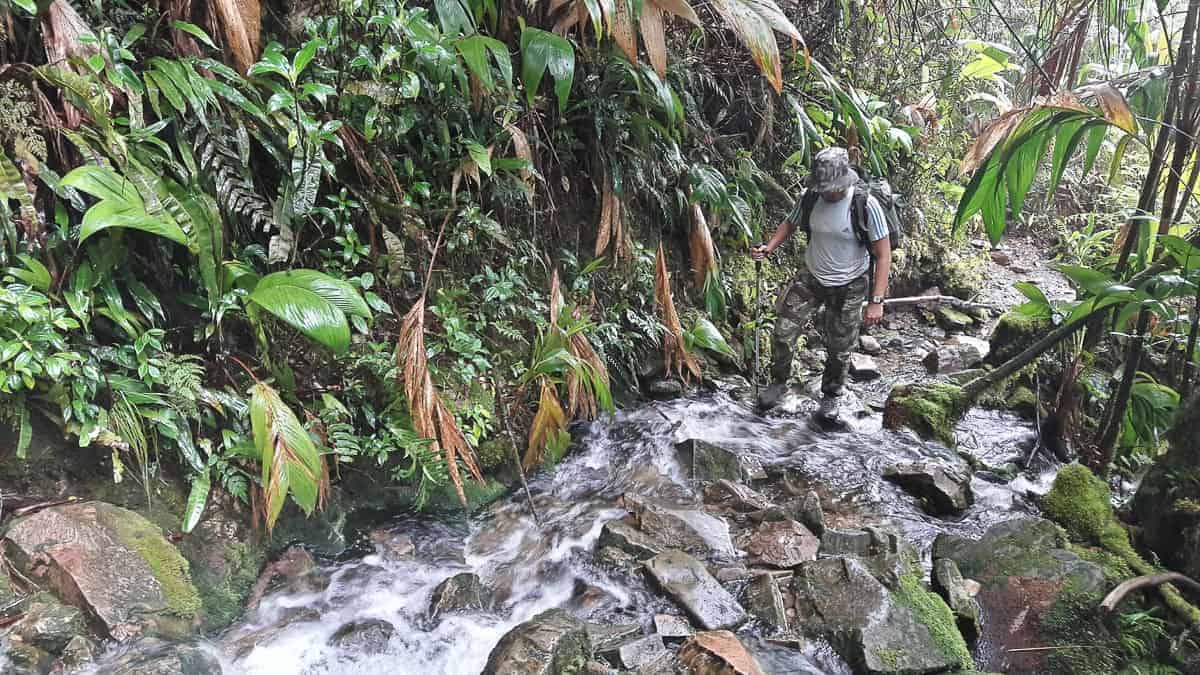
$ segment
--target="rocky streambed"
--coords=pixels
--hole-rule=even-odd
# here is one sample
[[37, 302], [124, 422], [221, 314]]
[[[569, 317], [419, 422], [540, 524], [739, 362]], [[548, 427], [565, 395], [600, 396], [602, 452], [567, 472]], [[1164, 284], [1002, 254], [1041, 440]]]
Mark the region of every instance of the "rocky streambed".
[[[6, 535], [13, 567], [58, 589], [58, 597], [43, 593], [43, 606], [26, 601], [20, 619], [8, 629], [0, 672], [185, 673], [761, 673], [931, 673], [978, 669], [1008, 671], [1038, 659], [1037, 652], [1012, 651], [1039, 645], [1041, 623], [1061, 591], [1104, 584], [1100, 569], [1067, 549], [1059, 528], [1037, 518], [1031, 495], [1046, 491], [1055, 466], [1038, 454], [1029, 470], [1017, 470], [1036, 439], [1031, 423], [1005, 413], [975, 412], [959, 426], [959, 451], [879, 427], [878, 416], [865, 413], [845, 433], [825, 433], [811, 428], [804, 399], [793, 401], [794, 414], [763, 418], [738, 399], [746, 392], [734, 387], [697, 398], [645, 405], [582, 429], [571, 453], [552, 471], [531, 476], [532, 511], [522, 491], [513, 492], [470, 519], [444, 520], [402, 516], [371, 532], [363, 553], [326, 561], [295, 546], [272, 564], [241, 618], [221, 634], [202, 636], [197, 624], [179, 620], [197, 600], [169, 574], [179, 570], [174, 557], [155, 558], [160, 531], [131, 531], [115, 507], [96, 502], [56, 506], [13, 521]], [[64, 580], [90, 578], [78, 566], [100, 565], [61, 543], [108, 536], [86, 549], [119, 556], [124, 548], [142, 553], [88, 588]], [[103, 646], [76, 637], [82, 624], [97, 625], [113, 640]], [[121, 572], [140, 568], [140, 561], [156, 560], [125, 584]]]

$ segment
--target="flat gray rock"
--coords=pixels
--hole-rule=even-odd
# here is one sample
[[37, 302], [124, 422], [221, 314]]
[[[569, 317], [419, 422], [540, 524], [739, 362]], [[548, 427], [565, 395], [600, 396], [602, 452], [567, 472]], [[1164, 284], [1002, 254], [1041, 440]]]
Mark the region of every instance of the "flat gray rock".
[[645, 563], [646, 569], [664, 592], [681, 605], [700, 626], [710, 630], [735, 627], [745, 622], [748, 616], [732, 595], [710, 574], [701, 562], [681, 551], [669, 550], [656, 556]]

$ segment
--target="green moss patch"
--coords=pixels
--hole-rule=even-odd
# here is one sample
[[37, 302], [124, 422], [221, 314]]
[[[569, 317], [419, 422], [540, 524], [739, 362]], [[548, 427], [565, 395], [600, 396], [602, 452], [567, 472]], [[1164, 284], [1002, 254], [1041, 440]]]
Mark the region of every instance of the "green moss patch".
[[133, 513], [128, 517], [113, 518], [109, 525], [123, 544], [136, 552], [147, 562], [160, 586], [166, 599], [168, 614], [187, 619], [195, 618], [202, 606], [202, 602], [191, 580], [188, 562], [172, 544], [167, 541], [158, 527]]
[[1107, 486], [1087, 468], [1080, 464], [1075, 463], [1061, 469], [1055, 479], [1052, 488], [1043, 501], [1043, 507], [1047, 515], [1062, 525], [1073, 538], [1080, 541], [1099, 543], [1105, 532], [1112, 524], [1112, 509], [1110, 493]]
[[1000, 317], [990, 339], [991, 348], [987, 362], [994, 365], [1002, 363], [1021, 352], [1052, 327], [1048, 318], [1033, 316], [1011, 309]]
[[889, 396], [884, 413], [884, 424], [889, 428], [909, 427], [923, 438], [937, 440], [950, 447], [956, 447], [955, 427], [965, 413], [967, 406], [960, 387], [941, 383], [918, 385], [901, 385], [894, 388]]
[[899, 583], [894, 593], [897, 600], [914, 611], [923, 625], [927, 627], [944, 655], [961, 669], [974, 670], [974, 664], [967, 645], [958, 628], [953, 613], [941, 597], [925, 589], [920, 579], [911, 573], [900, 577]]
[[1116, 647], [1120, 642], [1106, 626], [1099, 612], [1101, 596], [1068, 588], [1062, 592], [1052, 607], [1041, 616], [1040, 633], [1054, 649], [1050, 650], [1043, 664], [1043, 672], [1070, 673], [1077, 675], [1108, 675], [1115, 672], [1119, 657]]

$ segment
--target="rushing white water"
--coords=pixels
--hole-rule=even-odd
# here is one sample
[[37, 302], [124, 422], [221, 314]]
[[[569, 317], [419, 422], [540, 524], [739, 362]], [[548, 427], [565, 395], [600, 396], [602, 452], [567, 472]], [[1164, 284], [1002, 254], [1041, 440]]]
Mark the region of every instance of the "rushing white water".
[[[1031, 509], [1022, 492], [1045, 490], [1045, 476], [1008, 485], [974, 481], [977, 504], [953, 522], [923, 514], [912, 498], [879, 477], [884, 463], [937, 456], [948, 451], [905, 434], [878, 430], [878, 423], [848, 434], [817, 434], [801, 418], [762, 418], [721, 393], [704, 399], [650, 405], [593, 424], [579, 435], [576, 449], [552, 472], [531, 476], [531, 487], [542, 524], [534, 523], [523, 493], [516, 492], [464, 523], [447, 524], [405, 516], [389, 526], [412, 537], [416, 551], [410, 559], [392, 559], [378, 553], [326, 566], [328, 585], [320, 590], [283, 589], [267, 596], [258, 608], [210, 645], [221, 654], [225, 673], [264, 674], [290, 673], [321, 674], [390, 673], [473, 675], [483, 669], [491, 649], [509, 629], [547, 609], [561, 607], [588, 621], [608, 624], [639, 623], [646, 628], [655, 612], [679, 613], [670, 601], [650, 590], [642, 578], [611, 570], [592, 557], [603, 524], [626, 513], [615, 505], [618, 496], [630, 492], [680, 504], [697, 500], [675, 456], [674, 441], [697, 437], [742, 452], [755, 452], [772, 472], [786, 468], [795, 479], [819, 487], [836, 506], [827, 513], [832, 522], [889, 523], [924, 550], [940, 531], [978, 536], [987, 526]], [[993, 465], [1020, 454], [1031, 433], [1028, 424], [1009, 416], [979, 412], [959, 427], [964, 448]], [[451, 614], [436, 622], [427, 617], [431, 593], [439, 582], [460, 571], [475, 571], [498, 596], [495, 610]], [[769, 673], [849, 673], [842, 662], [818, 641], [799, 652], [757, 639], [749, 626], [742, 635]], [[366, 655], [331, 646], [329, 640], [344, 623], [369, 619], [384, 619], [396, 628], [381, 653]]]

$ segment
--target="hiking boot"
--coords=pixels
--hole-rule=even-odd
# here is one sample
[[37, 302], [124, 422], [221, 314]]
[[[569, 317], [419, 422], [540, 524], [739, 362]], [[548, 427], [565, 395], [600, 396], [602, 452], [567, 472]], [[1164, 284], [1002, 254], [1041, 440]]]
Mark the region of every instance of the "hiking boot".
[[778, 406], [784, 395], [787, 391], [787, 387], [786, 383], [773, 383], [761, 392], [758, 399], [758, 406], [760, 410], [764, 411], [772, 409]]
[[842, 423], [841, 404], [841, 396], [824, 395], [820, 401], [817, 416], [828, 422], [838, 424]]

